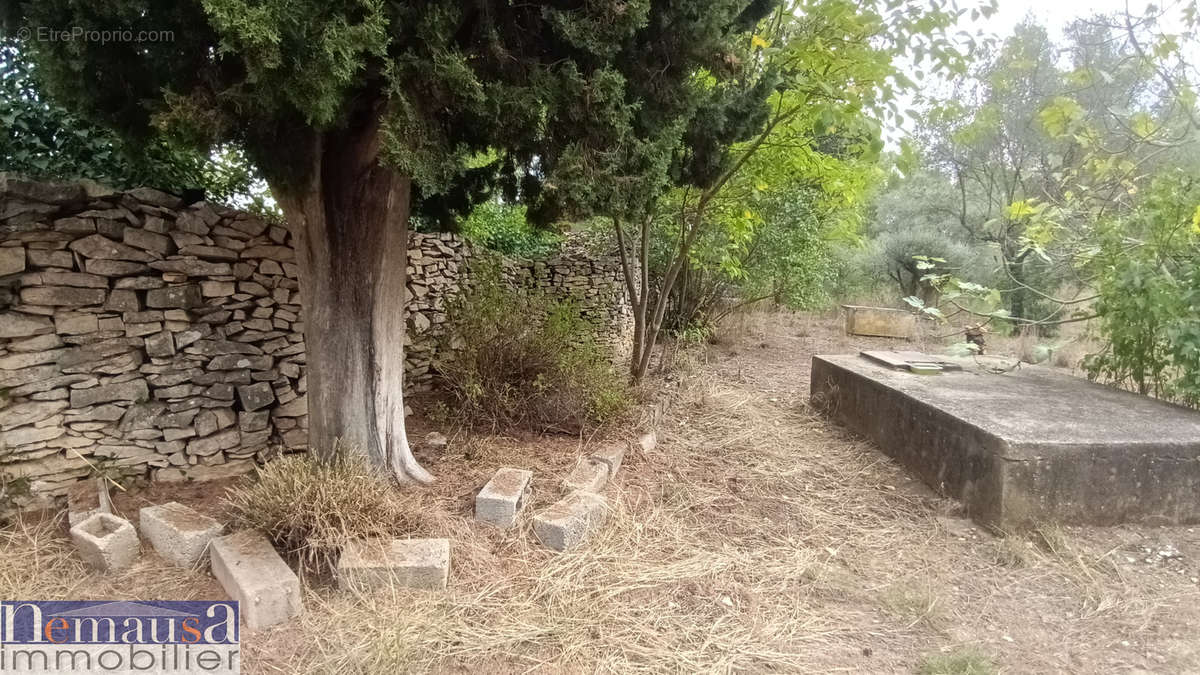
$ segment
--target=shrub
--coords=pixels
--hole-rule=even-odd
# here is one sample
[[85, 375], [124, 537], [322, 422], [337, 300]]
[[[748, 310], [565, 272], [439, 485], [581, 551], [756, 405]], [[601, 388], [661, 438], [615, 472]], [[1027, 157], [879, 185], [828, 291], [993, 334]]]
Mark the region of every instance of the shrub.
[[1101, 246], [1097, 264], [1099, 297], [1094, 309], [1100, 318], [1100, 331], [1108, 344], [1104, 350], [1084, 360], [1089, 375], [1136, 391], [1200, 408], [1200, 212], [1195, 205], [1200, 201], [1200, 176], [1172, 172], [1156, 179], [1144, 200], [1128, 218], [1108, 225], [1101, 230]]
[[299, 560], [302, 566], [317, 573], [332, 571], [343, 546], [351, 538], [392, 537], [417, 530], [423, 522], [404, 501], [390, 479], [357, 459], [345, 457], [346, 453], [336, 452], [332, 461], [322, 462], [313, 454], [288, 456], [271, 462], [259, 470], [255, 482], [233, 487], [226, 493], [225, 502], [232, 529], [252, 528], [263, 531], [276, 547]]
[[591, 326], [582, 318], [575, 302], [554, 300], [536, 289], [516, 288], [503, 281], [497, 264], [477, 266], [470, 288], [449, 303], [448, 312], [450, 319], [436, 366], [444, 388], [452, 394], [459, 415], [469, 426], [522, 427], [538, 431], [575, 431], [612, 420], [628, 409], [631, 393], [628, 384], [596, 342]]
[[562, 238], [558, 233], [538, 229], [527, 222], [525, 206], [505, 204], [488, 201], [478, 205], [461, 224], [462, 232], [468, 239], [490, 250], [507, 255], [529, 258], [537, 258], [546, 256], [560, 245]]

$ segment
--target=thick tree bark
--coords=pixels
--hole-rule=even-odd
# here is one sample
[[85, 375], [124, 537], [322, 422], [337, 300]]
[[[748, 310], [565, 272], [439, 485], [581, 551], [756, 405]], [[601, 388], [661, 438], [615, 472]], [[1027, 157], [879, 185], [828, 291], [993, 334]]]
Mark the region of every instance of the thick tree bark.
[[299, 267], [306, 340], [310, 451], [329, 459], [338, 451], [359, 454], [403, 483], [430, 483], [434, 479], [414, 458], [406, 436], [403, 397], [404, 355], [404, 307], [411, 180], [380, 163], [378, 124], [368, 121], [354, 129], [325, 133], [310, 140], [309, 165], [297, 171], [302, 180], [290, 180], [282, 187], [273, 187], [293, 233]]

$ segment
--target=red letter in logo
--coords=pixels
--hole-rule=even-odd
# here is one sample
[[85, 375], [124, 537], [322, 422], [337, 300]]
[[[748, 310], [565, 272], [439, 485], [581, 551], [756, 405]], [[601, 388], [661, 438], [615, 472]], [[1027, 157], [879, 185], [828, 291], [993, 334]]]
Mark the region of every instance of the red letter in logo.
[[69, 629], [69, 625], [66, 619], [61, 617], [56, 617], [46, 623], [44, 629], [44, 636], [52, 643], [59, 643], [63, 641], [56, 640], [53, 634], [53, 631], [58, 630], [66, 631]]
[[184, 643], [193, 644], [199, 642], [202, 636], [198, 628], [198, 617], [188, 617], [182, 621], [182, 628], [183, 632], [191, 635], [182, 635], [181, 639]]

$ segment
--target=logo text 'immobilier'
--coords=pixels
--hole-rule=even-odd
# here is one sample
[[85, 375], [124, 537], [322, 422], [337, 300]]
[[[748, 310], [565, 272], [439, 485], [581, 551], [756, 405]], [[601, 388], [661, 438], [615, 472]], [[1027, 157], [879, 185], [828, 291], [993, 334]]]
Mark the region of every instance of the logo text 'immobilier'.
[[229, 601], [0, 601], [0, 673], [104, 673], [127, 672], [181, 673], [240, 673], [238, 603]]

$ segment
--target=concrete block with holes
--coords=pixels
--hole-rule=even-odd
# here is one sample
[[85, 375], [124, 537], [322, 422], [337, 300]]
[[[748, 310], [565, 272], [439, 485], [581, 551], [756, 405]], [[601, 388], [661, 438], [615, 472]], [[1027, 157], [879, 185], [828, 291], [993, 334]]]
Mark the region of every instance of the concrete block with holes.
[[140, 546], [136, 530], [129, 521], [109, 513], [95, 513], [71, 528], [70, 535], [81, 556], [88, 565], [99, 571], [106, 572], [118, 571], [131, 565], [140, 554]]
[[623, 442], [612, 442], [604, 445], [592, 452], [588, 459], [598, 461], [606, 465], [608, 470], [607, 475], [608, 480], [612, 480], [620, 469], [625, 456], [627, 444]]
[[217, 521], [177, 502], [142, 508], [140, 512], [140, 529], [143, 536], [163, 558], [177, 566], [190, 567], [201, 561], [207, 553], [210, 542], [221, 534], [223, 526]]
[[590, 491], [576, 490], [536, 515], [533, 522], [535, 535], [542, 544], [557, 551], [566, 551], [584, 542], [599, 528], [606, 522], [608, 513], [607, 502], [603, 496]]
[[478, 493], [475, 500], [475, 519], [504, 529], [513, 526], [517, 516], [528, 500], [533, 472], [514, 468], [501, 468]]
[[579, 490], [598, 493], [604, 490], [609, 478], [609, 468], [607, 464], [601, 461], [589, 458], [581, 458], [576, 463], [574, 468], [563, 481], [564, 492]]

